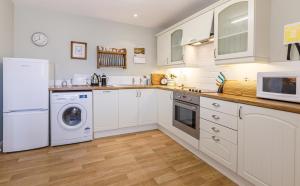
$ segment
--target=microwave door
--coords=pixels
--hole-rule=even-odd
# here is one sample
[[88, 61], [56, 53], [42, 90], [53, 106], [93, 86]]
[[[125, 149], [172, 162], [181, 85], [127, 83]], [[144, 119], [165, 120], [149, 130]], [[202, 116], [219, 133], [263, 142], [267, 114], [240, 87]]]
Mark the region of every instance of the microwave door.
[[266, 93], [278, 94], [285, 95], [296, 95], [297, 93], [297, 78], [295, 77], [263, 77], [262, 81], [262, 91]]

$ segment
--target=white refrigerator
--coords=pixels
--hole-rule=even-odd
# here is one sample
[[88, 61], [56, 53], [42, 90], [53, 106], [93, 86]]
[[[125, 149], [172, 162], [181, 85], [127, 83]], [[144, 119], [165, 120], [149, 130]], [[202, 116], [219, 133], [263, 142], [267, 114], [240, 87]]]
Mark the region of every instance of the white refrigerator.
[[13, 152], [26, 150], [44, 147], [49, 145], [49, 108], [48, 104], [49, 96], [48, 88], [49, 70], [49, 65], [47, 60], [12, 58], [4, 58], [3, 61], [3, 152]]

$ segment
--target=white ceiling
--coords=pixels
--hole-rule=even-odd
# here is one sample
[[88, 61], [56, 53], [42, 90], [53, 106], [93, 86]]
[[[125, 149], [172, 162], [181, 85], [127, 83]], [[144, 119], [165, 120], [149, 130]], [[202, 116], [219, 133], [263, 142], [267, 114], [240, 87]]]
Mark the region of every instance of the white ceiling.
[[[219, 0], [12, 0], [17, 4], [27, 4], [38, 8], [42, 8], [75, 14], [92, 17], [105, 19], [125, 23], [147, 27], [157, 28], [161, 28], [169, 26], [180, 20]], [[132, 15], [138, 14], [137, 19]]]

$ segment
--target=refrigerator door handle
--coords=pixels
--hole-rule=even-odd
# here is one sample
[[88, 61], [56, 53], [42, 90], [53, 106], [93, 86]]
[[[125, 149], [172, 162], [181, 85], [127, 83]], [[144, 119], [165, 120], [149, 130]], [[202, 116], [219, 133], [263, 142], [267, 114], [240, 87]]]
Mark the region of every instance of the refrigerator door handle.
[[37, 109], [25, 109], [15, 110], [11, 110], [7, 112], [3, 112], [5, 113], [9, 113], [24, 112], [33, 112], [42, 111], [46, 111], [49, 109], [39, 108]]

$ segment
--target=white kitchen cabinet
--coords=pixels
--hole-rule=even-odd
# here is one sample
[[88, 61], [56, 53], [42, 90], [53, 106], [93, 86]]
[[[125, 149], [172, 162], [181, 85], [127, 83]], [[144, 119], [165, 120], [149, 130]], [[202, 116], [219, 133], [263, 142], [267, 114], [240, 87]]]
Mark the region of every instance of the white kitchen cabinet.
[[137, 126], [138, 124], [138, 117], [139, 111], [138, 113], [139, 98], [138, 100], [139, 94], [139, 90], [133, 89], [130, 89], [126, 90], [119, 90], [119, 128], [130, 127]]
[[269, 53], [269, 32], [270, 4], [270, 0], [231, 0], [216, 8], [215, 11], [215, 58], [216, 64], [244, 63], [245, 62], [264, 62], [268, 61]]
[[171, 59], [170, 60], [171, 52], [171, 36], [170, 32], [167, 32], [157, 37], [157, 62], [159, 66], [163, 66], [168, 65]]
[[96, 91], [98, 90], [94, 91], [93, 92], [93, 102], [94, 122], [94, 130], [95, 132], [109, 130], [117, 129], [118, 127], [118, 91], [116, 90], [102, 90]]
[[230, 169], [235, 172], [236, 172], [237, 168], [237, 145], [234, 144], [214, 134], [212, 134], [201, 129], [200, 132], [200, 140], [199, 147], [200, 151], [201, 151], [208, 155], [212, 158]]
[[143, 89], [139, 90], [139, 125], [156, 124], [157, 122], [157, 97], [156, 90], [152, 89]]
[[185, 62], [183, 60], [184, 56], [184, 49], [182, 45], [183, 31], [184, 33], [183, 29], [179, 28], [177, 28], [171, 32], [171, 59], [168, 65], [172, 65], [181, 64]]
[[257, 186], [300, 186], [300, 136], [300, 115], [285, 112], [245, 105], [240, 105], [240, 113], [238, 137], [238, 174]]
[[183, 45], [186, 45], [201, 41], [205, 40], [209, 38], [212, 30], [213, 20], [214, 11], [212, 10], [211, 10], [187, 22], [183, 25], [183, 30], [184, 30], [182, 42]]
[[173, 92], [171, 91], [162, 90], [158, 90], [158, 124], [167, 129], [171, 131], [173, 126], [172, 127], [173, 109]]

